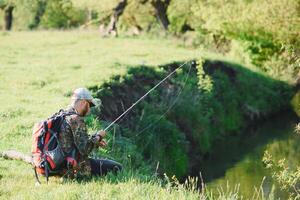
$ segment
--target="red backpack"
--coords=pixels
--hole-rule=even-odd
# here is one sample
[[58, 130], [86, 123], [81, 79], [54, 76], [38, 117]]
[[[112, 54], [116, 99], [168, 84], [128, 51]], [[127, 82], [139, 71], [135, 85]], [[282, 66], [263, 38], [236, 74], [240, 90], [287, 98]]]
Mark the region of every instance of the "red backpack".
[[36, 178], [38, 183], [40, 183], [38, 178], [38, 174], [46, 176], [47, 183], [50, 175], [56, 174], [60, 171], [60, 168], [64, 162], [68, 159], [64, 153], [59, 143], [58, 136], [62, 124], [65, 119], [65, 116], [70, 115], [77, 114], [74, 112], [65, 112], [62, 110], [59, 111], [45, 121], [42, 121], [35, 124], [33, 130], [32, 154], [32, 162], [34, 169]]

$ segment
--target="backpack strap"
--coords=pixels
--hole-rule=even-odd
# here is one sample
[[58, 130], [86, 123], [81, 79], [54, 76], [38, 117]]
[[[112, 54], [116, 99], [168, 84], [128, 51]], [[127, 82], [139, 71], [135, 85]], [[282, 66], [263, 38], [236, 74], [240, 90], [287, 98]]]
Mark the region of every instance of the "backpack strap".
[[41, 184], [40, 179], [39, 181], [38, 175], [36, 170], [36, 166], [32, 169], [34, 169], [35, 175], [36, 180], [39, 185]]
[[74, 111], [73, 111], [65, 112], [67, 111], [62, 111], [62, 115], [63, 117], [71, 115], [75, 114], [73, 115], [77, 115], [79, 114]]
[[49, 167], [47, 159], [45, 162], [45, 175], [47, 183], [48, 185], [49, 179]]

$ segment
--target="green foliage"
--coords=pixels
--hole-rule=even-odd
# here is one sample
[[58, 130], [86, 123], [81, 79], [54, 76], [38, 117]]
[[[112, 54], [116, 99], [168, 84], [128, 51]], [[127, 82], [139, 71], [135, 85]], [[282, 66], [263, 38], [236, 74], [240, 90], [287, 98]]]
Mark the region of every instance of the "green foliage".
[[[257, 1], [247, 2], [237, 1], [233, 4], [229, 3], [225, 5], [225, 9], [221, 11], [222, 19], [218, 18], [217, 20], [222, 22], [218, 28], [218, 29], [222, 31], [226, 37], [236, 40], [242, 41], [246, 54], [249, 54], [252, 63], [270, 74], [271, 76], [285, 80], [291, 81], [295, 78], [295, 74], [299, 70], [293, 67], [298, 61], [291, 59], [294, 57], [287, 53], [285, 46], [287, 45], [299, 50], [299, 41], [295, 38], [299, 37], [300, 26], [299, 25], [299, 15], [297, 15], [300, 1], [288, 1], [273, 1], [270, 4], [265, 1]], [[287, 62], [287, 60], [294, 60], [291, 62]], [[230, 16], [225, 14], [230, 12]], [[261, 6], [257, 6], [258, 3]]]
[[51, 1], [47, 1], [47, 5], [46, 6], [44, 15], [42, 17], [41, 22], [41, 26], [45, 28], [68, 28], [80, 25], [81, 24], [85, 21], [86, 15], [84, 10], [80, 10], [76, 9], [72, 6], [72, 2], [69, 0], [49, 0]]
[[[239, 44], [239, 55], [235, 58], [245, 60], [244, 64], [252, 63], [268, 73], [272, 76], [290, 82], [294, 81], [299, 68], [299, 35], [300, 31], [299, 18], [299, 14], [300, 2], [289, 0], [277, 0], [270, 2], [262, 0], [246, 1], [235, 0], [231, 1], [216, 0], [210, 1], [195, 0], [191, 1], [178, 1], [174, 0], [171, 4], [168, 11], [168, 15], [170, 19], [170, 31], [175, 33], [181, 35], [183, 26], [187, 24], [197, 32], [197, 36], [190, 44], [212, 50], [227, 55], [232, 55], [236, 48], [235, 44]], [[291, 46], [295, 53], [288, 53]]]
[[13, 14], [13, 25], [14, 29], [31, 29], [40, 27], [47, 28], [70, 28], [82, 24], [86, 19], [86, 13], [84, 9], [78, 9], [73, 7], [71, 0], [31, 0], [27, 1], [23, 0], [13, 0], [9, 1], [0, 1], [0, 7], [4, 6], [13, 5], [15, 8]]
[[197, 65], [197, 72], [198, 80], [198, 85], [199, 89], [207, 93], [210, 93], [213, 89], [213, 83], [211, 77], [207, 74], [205, 72], [203, 68], [204, 61], [203, 59], [199, 59]]
[[157, 22], [153, 9], [151, 5], [147, 3], [145, 4], [141, 4], [141, 0], [128, 0], [128, 4], [123, 14], [120, 18], [120, 21], [118, 25], [123, 31], [127, 31], [134, 27], [138, 27], [141, 29], [149, 32], [157, 27]]
[[0, 0], [0, 7], [1, 9], [5, 8], [6, 4], [7, 4], [5, 0]]
[[[154, 163], [159, 163], [160, 171], [165, 172], [170, 175], [175, 175], [182, 178], [187, 172], [187, 157], [184, 145], [184, 135], [177, 129], [175, 124], [165, 118], [160, 112], [160, 110], [166, 110], [168, 105], [162, 104], [157, 104], [157, 108], [153, 109], [153, 104], [144, 103], [140, 105], [139, 104], [140, 112], [144, 113], [143, 116], [134, 118], [131, 123], [135, 122], [135, 126], [129, 129], [123, 128], [123, 135], [125, 135], [138, 146], [138, 151], [142, 153], [145, 159], [152, 162], [150, 166], [154, 167]], [[118, 101], [119, 98], [126, 105], [122, 105], [122, 107], [129, 107], [133, 100], [139, 98], [144, 93], [158, 80], [162, 79], [165, 72], [158, 71], [151, 68], [143, 67], [137, 68], [130, 68], [126, 76], [122, 77], [118, 76], [113, 77], [95, 92], [98, 97], [103, 99], [112, 98], [108, 101]], [[160, 101], [160, 92], [154, 91], [148, 98], [152, 101]], [[106, 105], [104, 105], [104, 112], [112, 113], [111, 111], [107, 111]], [[143, 81], [145, 83], [136, 83], [139, 81]], [[135, 109], [131, 112], [137, 112]], [[95, 113], [101, 116], [101, 113]], [[117, 108], [117, 105], [112, 106]], [[129, 98], [129, 93], [131, 94]]]
[[[237, 134], [250, 123], [272, 114], [288, 107], [292, 92], [291, 87], [282, 82], [273, 80], [261, 74], [255, 73], [240, 66], [224, 62], [199, 59], [197, 65], [189, 69], [190, 64], [186, 65], [162, 85], [155, 90], [132, 110], [128, 116], [120, 121], [120, 128], [117, 132], [135, 143], [145, 159], [149, 161], [154, 169], [157, 162], [161, 163], [159, 171], [165, 172], [170, 175], [174, 174], [181, 179], [189, 169], [189, 151], [197, 152], [198, 156], [212, 151], [214, 142], [230, 135]], [[126, 75], [113, 77], [101, 86], [92, 88], [97, 97], [104, 100], [102, 113], [94, 113], [98, 116], [104, 116], [108, 118], [115, 118], [142, 96], [181, 63], [173, 63], [162, 66], [159, 71], [145, 66], [129, 68]], [[189, 142], [195, 146], [188, 146]]]
[[89, 16], [89, 19], [87, 20], [95, 20], [99, 22], [96, 24], [106, 24], [109, 22], [110, 16], [113, 12], [113, 9], [117, 6], [119, 1], [117, 0], [103, 0], [99, 1], [89, 0], [85, 1], [77, 0], [69, 0], [71, 1], [74, 8], [81, 10], [86, 10], [90, 12], [90, 15], [93, 14], [93, 16]]
[[27, 0], [29, 1], [21, 0], [1, 0], [0, 3], [0, 27], [4, 25], [4, 19], [3, 21], [4, 16], [4, 12], [7, 7], [12, 6], [14, 7], [13, 14], [13, 23], [12, 28], [17, 30], [19, 29], [23, 29], [27, 28], [28, 24], [29, 24], [33, 17], [31, 7], [35, 5], [38, 0]]
[[29, 29], [33, 29], [38, 28], [38, 27], [40, 24], [41, 19], [45, 12], [47, 5], [47, 1], [45, 0], [38, 0], [34, 2], [36, 3], [35, 4], [31, 4], [31, 9], [30, 9], [34, 14], [35, 12], [35, 14], [32, 21], [28, 26]]
[[182, 1], [177, 0], [172, 0], [168, 9], [168, 16], [170, 21], [170, 25], [169, 30], [174, 33], [178, 35], [179, 35], [185, 32], [185, 26], [190, 26], [190, 28], [194, 28], [198, 26], [198, 24], [194, 23], [193, 18], [194, 17], [191, 13], [196, 2], [196, 0], [180, 0]]
[[[289, 199], [299, 199], [300, 197], [300, 169], [299, 162], [296, 162], [296, 165], [297, 166], [291, 165], [290, 159], [294, 160], [298, 155], [298, 151], [294, 152], [290, 155], [285, 152], [284, 157], [278, 158], [274, 157], [276, 156], [274, 149], [269, 148], [272, 152], [271, 154], [267, 149], [264, 153], [263, 159], [262, 160], [265, 165], [265, 168], [269, 170], [271, 172], [272, 176], [272, 177], [280, 187], [281, 190], [286, 191], [289, 197]], [[296, 133], [299, 138], [300, 128], [299, 122], [295, 127], [294, 129], [294, 133]], [[295, 139], [298, 139], [296, 138], [292, 138], [292, 140], [286, 144], [283, 145], [289, 145], [294, 146]], [[278, 149], [278, 143], [275, 147], [275, 151], [277, 146]], [[274, 156], [272, 155], [273, 153], [274, 151]]]
[[0, 9], [4, 9], [8, 6], [13, 6], [23, 1], [19, 0], [0, 0]]
[[144, 117], [140, 119], [136, 126], [141, 128], [137, 128], [136, 133], [133, 137], [135, 137], [140, 150], [144, 155], [146, 160], [150, 159], [154, 162], [159, 162], [160, 171], [165, 172], [169, 175], [175, 175], [178, 177], [182, 177], [187, 174], [188, 166], [188, 161], [187, 155], [185, 151], [185, 138], [184, 134], [180, 132], [177, 128], [175, 124], [168, 120], [157, 111], [167, 109], [165, 106], [158, 107], [154, 110], [151, 105], [144, 105], [146, 106], [143, 111]]
[[263, 158], [263, 162], [265, 163], [267, 169], [271, 170], [272, 172], [272, 176], [280, 186], [281, 189], [286, 191], [289, 195], [289, 199], [299, 199], [300, 197], [300, 186], [299, 188], [300, 182], [300, 167], [297, 167], [299, 168], [293, 170], [289, 168], [284, 158], [278, 161], [276, 161], [273, 159], [271, 154], [270, 154], [266, 151]]

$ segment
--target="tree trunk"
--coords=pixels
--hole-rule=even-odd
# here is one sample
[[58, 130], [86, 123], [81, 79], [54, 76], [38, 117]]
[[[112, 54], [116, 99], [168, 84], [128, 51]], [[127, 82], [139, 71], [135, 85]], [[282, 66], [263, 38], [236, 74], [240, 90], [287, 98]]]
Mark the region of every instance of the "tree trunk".
[[10, 150], [8, 151], [2, 152], [0, 153], [0, 157], [2, 157], [6, 159], [19, 160], [23, 161], [29, 164], [33, 163], [30, 161], [32, 160], [30, 156], [14, 150]]
[[116, 36], [118, 35], [117, 30], [117, 23], [119, 18], [123, 13], [127, 5], [127, 0], [121, 0], [116, 7], [115, 7], [111, 16], [109, 25], [107, 27], [106, 31], [106, 35], [111, 35]]
[[44, 14], [46, 10], [47, 5], [47, 1], [38, 1], [37, 8], [34, 18], [34, 21], [29, 26], [30, 29], [33, 29], [38, 27], [40, 23], [41, 19]]
[[5, 13], [4, 16], [5, 26], [4, 24], [4, 29], [8, 31], [11, 30], [13, 18], [13, 12], [14, 6], [8, 6], [9, 7], [5, 8], [4, 13]]
[[155, 14], [161, 25], [164, 29], [164, 30], [168, 30], [169, 23], [170, 23], [168, 18], [167, 15], [167, 9], [169, 5], [171, 0], [164, 0], [166, 1], [158, 0], [152, 0], [151, 3], [155, 10]]

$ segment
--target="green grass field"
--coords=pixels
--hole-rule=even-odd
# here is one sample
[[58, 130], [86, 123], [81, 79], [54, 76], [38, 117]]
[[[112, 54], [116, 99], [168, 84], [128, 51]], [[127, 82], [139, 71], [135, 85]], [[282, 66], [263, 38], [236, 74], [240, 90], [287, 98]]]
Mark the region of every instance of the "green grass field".
[[[196, 57], [197, 51], [185, 49], [177, 47], [174, 41], [168, 40], [133, 39], [132, 38], [104, 39], [99, 36], [96, 32], [57, 32], [22, 32], [4, 33], [0, 34], [0, 78], [1, 82], [0, 89], [1, 93], [0, 100], [3, 105], [0, 109], [0, 113], [1, 125], [0, 124], [1, 135], [0, 150], [11, 148], [17, 149], [25, 152], [29, 152], [31, 130], [33, 123], [48, 116], [59, 109], [65, 107], [69, 102], [68, 94], [76, 87], [97, 85], [108, 79], [113, 74], [117, 74], [124, 73], [128, 66], [132, 66], [139, 65], [143, 63], [154, 66], [160, 64], [175, 61], [188, 59]], [[21, 145], [18, 141], [23, 141]]]
[[[58, 110], [67, 106], [69, 102], [69, 94], [75, 87], [97, 85], [108, 79], [113, 74], [121, 74], [125, 72], [127, 67], [139, 65], [143, 63], [152, 66], [170, 62], [195, 58], [199, 52], [179, 47], [175, 41], [168, 39], [164, 40], [125, 38], [101, 38], [97, 32], [59, 31], [41, 31], [37, 32], [0, 32], [0, 101], [2, 105], [0, 109], [0, 151], [15, 149], [30, 155], [31, 135], [32, 127], [34, 123], [47, 117]], [[0, 199], [35, 199], [47, 196], [53, 199], [109, 199], [114, 198], [127, 199], [194, 199], [200, 195], [183, 190], [169, 192], [167, 188], [160, 187], [159, 183], [152, 181], [141, 183], [133, 176], [120, 174], [122, 181], [111, 183], [109, 177], [102, 178], [82, 183], [73, 182], [61, 183], [58, 178], [52, 178], [49, 186], [43, 185], [36, 189], [34, 175], [31, 167], [19, 161], [12, 161], [0, 159]]]
[[[96, 31], [39, 31], [35, 32], [0, 32], [0, 100], [1, 104], [0, 111], [0, 152], [5, 150], [14, 149], [30, 155], [31, 141], [31, 132], [34, 123], [46, 118], [61, 108], [65, 108], [69, 104], [71, 91], [77, 87], [86, 87], [99, 85], [110, 78], [114, 74], [124, 74], [129, 66], [139, 66], [143, 64], [154, 67], [158, 65], [169, 63], [173, 61], [181, 61], [204, 56], [213, 58], [220, 57], [194, 49], [183, 48], [177, 40], [171, 39], [150, 39], [145, 37], [137, 38], [122, 37], [118, 38], [101, 38]], [[51, 177], [49, 185], [44, 184], [35, 186], [35, 180], [33, 171], [29, 165], [19, 161], [5, 160], [0, 157], [0, 199], [39, 199], [43, 198], [60, 199], [199, 199], [238, 199], [238, 188], [233, 186], [213, 191], [207, 191], [203, 193], [196, 192], [193, 188], [193, 184], [189, 186], [179, 185], [174, 181], [158, 179], [154, 176], [155, 172], [148, 174], [144, 174], [138, 170], [126, 169], [116, 176], [112, 175], [81, 181], [75, 181]], [[263, 199], [260, 195], [260, 189], [257, 193], [253, 190], [254, 198]]]

